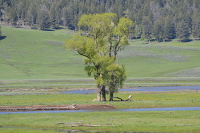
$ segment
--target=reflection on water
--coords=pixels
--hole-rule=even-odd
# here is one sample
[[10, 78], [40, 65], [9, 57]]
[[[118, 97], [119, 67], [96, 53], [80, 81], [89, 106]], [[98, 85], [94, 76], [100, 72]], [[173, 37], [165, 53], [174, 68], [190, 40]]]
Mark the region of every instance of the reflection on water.
[[200, 110], [200, 107], [176, 107], [172, 108], [146, 108], [130, 109], [109, 109], [93, 110], [61, 110], [45, 111], [29, 111], [13, 112], [0, 112], [0, 114], [22, 114], [27, 113], [25, 114], [34, 113], [69, 113], [84, 112], [94, 112], [109, 111], [123, 111], [121, 112], [128, 111], [178, 111], [193, 110]]
[[[119, 89], [119, 91], [172, 91], [187, 90], [198, 90], [196, 91], [200, 90], [200, 86], [166, 86], [164, 87], [137, 87], [133, 88]], [[77, 90], [73, 91], [62, 91], [62, 93], [78, 94], [89, 94], [94, 93], [97, 91], [95, 90]]]

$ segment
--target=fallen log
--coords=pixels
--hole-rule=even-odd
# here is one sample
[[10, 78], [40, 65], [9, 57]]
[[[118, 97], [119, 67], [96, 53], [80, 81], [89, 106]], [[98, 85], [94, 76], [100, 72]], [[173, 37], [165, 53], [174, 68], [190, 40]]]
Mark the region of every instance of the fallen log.
[[121, 101], [129, 101], [132, 97], [132, 95], [131, 95], [125, 100], [121, 99], [123, 98], [116, 97], [112, 97], [118, 99]]

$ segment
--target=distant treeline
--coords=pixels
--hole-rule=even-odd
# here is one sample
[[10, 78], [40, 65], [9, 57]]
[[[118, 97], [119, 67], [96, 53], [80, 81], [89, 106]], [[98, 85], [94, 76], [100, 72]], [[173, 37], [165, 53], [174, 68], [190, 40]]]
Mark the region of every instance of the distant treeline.
[[154, 39], [158, 41], [167, 41], [175, 38], [184, 41], [191, 39], [200, 39], [200, 0], [0, 0], [0, 12], [1, 22], [12, 26], [32, 28], [38, 28], [44, 30], [50, 28], [55, 28], [65, 27], [71, 29], [76, 30], [79, 19], [83, 14], [92, 14], [110, 12], [116, 13], [119, 17], [127, 17], [135, 22], [135, 27], [131, 36], [133, 38], [139, 38], [144, 39], [148, 41]]

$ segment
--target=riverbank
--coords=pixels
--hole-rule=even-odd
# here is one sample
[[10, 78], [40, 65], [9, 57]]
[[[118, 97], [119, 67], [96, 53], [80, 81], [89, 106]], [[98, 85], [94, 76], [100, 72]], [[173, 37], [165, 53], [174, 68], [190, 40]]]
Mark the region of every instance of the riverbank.
[[105, 105], [99, 104], [101, 105], [96, 104], [86, 105], [77, 105], [74, 104], [70, 105], [41, 105], [25, 106], [0, 106], [0, 112], [13, 112], [20, 111], [18, 112], [23, 111], [42, 111], [59, 110], [90, 110], [94, 109], [92, 110], [110, 109], [117, 109], [114, 106], [110, 105]]

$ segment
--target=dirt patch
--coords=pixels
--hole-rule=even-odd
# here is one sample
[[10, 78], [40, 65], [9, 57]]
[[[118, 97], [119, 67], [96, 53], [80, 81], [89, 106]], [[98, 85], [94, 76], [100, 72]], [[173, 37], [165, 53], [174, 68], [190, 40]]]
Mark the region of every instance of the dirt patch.
[[25, 106], [0, 106], [0, 112], [5, 112], [22, 111], [34, 111], [51, 110], [82, 110], [99, 109], [117, 109], [114, 106], [110, 105], [101, 105], [97, 104], [87, 105], [78, 105], [72, 104], [74, 105], [41, 105]]

